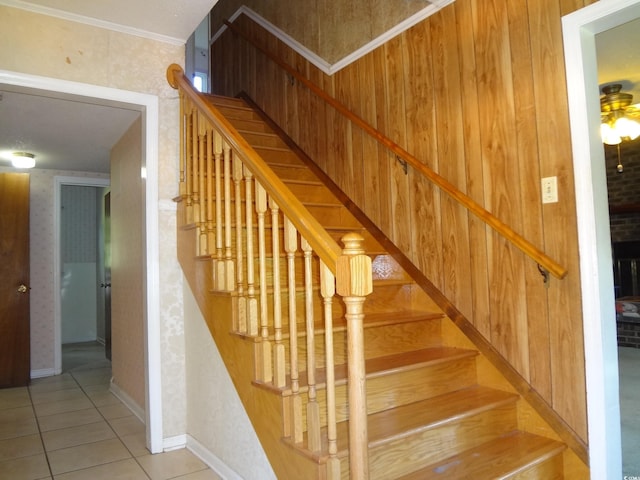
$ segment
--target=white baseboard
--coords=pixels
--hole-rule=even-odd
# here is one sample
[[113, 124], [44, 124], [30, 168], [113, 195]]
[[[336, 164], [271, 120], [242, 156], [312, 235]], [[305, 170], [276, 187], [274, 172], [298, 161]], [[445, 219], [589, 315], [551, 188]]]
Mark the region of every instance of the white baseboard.
[[183, 434], [184, 435], [179, 435], [171, 437], [163, 438], [163, 451], [169, 451], [178, 449], [185, 448], [187, 443], [187, 436]]
[[219, 458], [194, 438], [187, 434], [187, 441], [186, 443], [187, 449], [199, 458], [224, 480], [243, 480], [241, 476], [234, 471]]
[[47, 369], [43, 369], [31, 370], [30, 375], [31, 379], [47, 377], [56, 375], [56, 372], [54, 368], [49, 368]]
[[116, 384], [112, 380], [110, 386], [110, 392], [114, 395], [144, 424], [146, 424], [145, 417], [145, 410], [140, 406], [125, 392]]

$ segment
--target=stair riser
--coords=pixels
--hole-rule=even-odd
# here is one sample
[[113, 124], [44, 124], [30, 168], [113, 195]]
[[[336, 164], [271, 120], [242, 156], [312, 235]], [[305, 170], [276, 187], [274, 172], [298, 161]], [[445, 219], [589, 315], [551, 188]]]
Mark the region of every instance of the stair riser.
[[509, 480], [564, 480], [565, 478], [563, 472], [564, 468], [562, 455], [558, 454], [553, 457], [522, 472], [520, 472], [510, 477]]
[[247, 108], [237, 107], [232, 106], [228, 105], [215, 105], [216, 108], [226, 117], [231, 120], [236, 119], [241, 119], [260, 120], [260, 116], [252, 110]]
[[[396, 325], [389, 325], [364, 329], [365, 359], [369, 359], [382, 356], [414, 351], [423, 348], [440, 346], [436, 344], [438, 339], [437, 333], [440, 329], [440, 319], [431, 319]], [[334, 353], [334, 365], [347, 364], [347, 350], [346, 329], [341, 329], [333, 333]], [[326, 360], [325, 347], [325, 336], [323, 331], [315, 334], [316, 367], [324, 368]], [[306, 335], [299, 335], [298, 340], [298, 361], [299, 371], [306, 371], [307, 350], [306, 345]], [[290, 346], [287, 328], [283, 342], [287, 359], [290, 358]], [[304, 332], [304, 324], [298, 324], [299, 332]], [[290, 373], [288, 366], [286, 374]]]
[[274, 164], [285, 165], [290, 165], [305, 166], [304, 162], [295, 154], [289, 150], [277, 149], [257, 146], [253, 146], [256, 151], [266, 163], [270, 165]]
[[264, 133], [273, 133], [270, 127], [261, 120], [239, 118], [237, 119], [232, 119], [231, 124], [238, 130], [243, 130]]
[[[433, 366], [428, 366], [381, 377], [367, 379], [367, 408], [369, 414], [382, 411], [402, 405], [406, 405], [470, 386], [475, 383], [476, 378], [475, 369], [475, 363], [473, 359], [466, 359]], [[337, 422], [348, 420], [347, 386], [343, 384], [336, 387]], [[320, 405], [321, 419], [322, 426], [326, 426], [326, 392], [324, 388], [317, 388], [317, 401]], [[306, 406], [308, 399], [306, 393], [301, 394], [303, 406], [303, 417], [306, 421]]]
[[245, 130], [239, 132], [248, 143], [254, 147], [282, 148], [288, 148], [287, 144], [279, 137], [276, 135], [267, 133], [263, 134]]
[[[376, 287], [374, 284], [374, 292], [368, 296], [364, 304], [365, 315], [370, 314], [380, 313], [376, 307], [382, 303], [377, 299], [391, 297], [400, 299], [407, 290], [402, 286], [393, 285]], [[289, 306], [288, 293], [286, 290], [286, 284], [282, 284], [281, 309], [281, 322], [284, 333], [289, 332]], [[305, 292], [298, 290], [296, 294], [296, 307], [297, 323], [300, 329], [305, 323]], [[316, 322], [323, 322], [324, 316], [323, 300], [318, 290], [314, 288], [313, 295], [313, 317]], [[332, 303], [332, 318], [343, 318], [345, 314], [345, 308], [341, 297], [335, 296]], [[267, 294], [267, 312], [274, 312], [273, 301], [273, 296], [269, 291]], [[270, 315], [268, 327], [270, 336], [274, 334], [273, 325], [273, 320]], [[255, 295], [259, 302], [260, 293], [258, 284], [255, 284]], [[409, 304], [408, 300], [397, 305]], [[387, 307], [387, 311], [391, 311], [391, 307]]]
[[[369, 468], [371, 480], [385, 480], [409, 473], [423, 466], [434, 462], [441, 458], [451, 456], [490, 440], [505, 432], [515, 429], [517, 425], [515, 406], [511, 405], [493, 409], [473, 416], [455, 421], [387, 443], [369, 448]], [[341, 479], [349, 480], [349, 471], [348, 458], [341, 460]]]
[[289, 181], [296, 181], [317, 182], [318, 180], [315, 174], [307, 168], [302, 168], [296, 165], [286, 165], [274, 164], [270, 165], [272, 169], [277, 176], [286, 183]]

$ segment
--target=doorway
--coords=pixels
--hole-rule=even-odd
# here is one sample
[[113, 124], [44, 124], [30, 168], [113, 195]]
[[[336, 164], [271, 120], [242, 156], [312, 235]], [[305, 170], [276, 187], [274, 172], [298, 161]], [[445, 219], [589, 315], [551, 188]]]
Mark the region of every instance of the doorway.
[[609, 223], [609, 215], [604, 155], [599, 129], [600, 111], [595, 35], [627, 22], [640, 16], [640, 0], [612, 0], [607, 2], [598, 2], [563, 17], [563, 30], [575, 182], [581, 274], [582, 310], [584, 329], [590, 464], [592, 478], [622, 478], [621, 463], [620, 417], [618, 375], [618, 353], [615, 322], [611, 320], [615, 313], [614, 288]]
[[[147, 398], [145, 416], [147, 432], [147, 446], [152, 453], [160, 453], [163, 449], [161, 372], [159, 368], [149, 369], [147, 365], [161, 365], [159, 294], [159, 267], [160, 263], [158, 237], [158, 168], [159, 114], [159, 98], [153, 95], [75, 82], [8, 71], [0, 69], [0, 84], [21, 88], [38, 89], [41, 94], [59, 98], [73, 99], [81, 98], [83, 102], [114, 106], [118, 108], [128, 108], [139, 111], [142, 116], [143, 131], [142, 136], [142, 170], [143, 178], [141, 196], [143, 201], [145, 217], [142, 227], [144, 238], [144, 260], [145, 283], [144, 287], [145, 317], [144, 348], [145, 356], [145, 388]], [[53, 271], [59, 271], [59, 265], [54, 265]], [[55, 333], [58, 342], [60, 333], [58, 329]]]
[[55, 254], [58, 258], [53, 262], [59, 266], [55, 276], [60, 279], [59, 288], [55, 289], [59, 307], [59, 316], [60, 342], [56, 344], [56, 371], [65, 371], [62, 353], [63, 345], [90, 343], [98, 343], [104, 346], [103, 350], [106, 358], [106, 345], [109, 335], [107, 331], [105, 317], [107, 295], [104, 263], [105, 247], [104, 196], [110, 182], [104, 178], [66, 177], [55, 177], [54, 201], [56, 218], [57, 231]]

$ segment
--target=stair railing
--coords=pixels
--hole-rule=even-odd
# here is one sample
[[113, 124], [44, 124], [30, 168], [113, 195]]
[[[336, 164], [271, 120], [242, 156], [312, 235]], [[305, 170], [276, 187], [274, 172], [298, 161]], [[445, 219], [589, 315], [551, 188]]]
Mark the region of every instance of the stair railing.
[[224, 21], [225, 25], [233, 32], [244, 39], [290, 75], [304, 85], [314, 94], [359, 128], [393, 153], [416, 171], [424, 176], [454, 200], [494, 230], [526, 255], [535, 261], [546, 282], [549, 273], [562, 280], [567, 274], [566, 269], [491, 213], [470, 197], [458, 189], [450, 182], [420, 161], [414, 156], [352, 111], [345, 105], [316, 85], [287, 63], [252, 39], [230, 21]]
[[[362, 328], [364, 299], [372, 290], [371, 259], [364, 254], [362, 237], [356, 233], [343, 236], [344, 250], [323, 228], [220, 112], [195, 91], [179, 66], [174, 64], [167, 69], [168, 83], [179, 91], [181, 128], [179, 197], [184, 204], [185, 223], [193, 225], [196, 231], [196, 255], [211, 257], [212, 290], [229, 292], [233, 299], [234, 327], [237, 333], [255, 338], [255, 381], [282, 392], [285, 398], [284, 434], [294, 444], [301, 445], [306, 432], [308, 454], [326, 458], [327, 479], [334, 480], [341, 478], [337, 444], [337, 420], [346, 414], [337, 411], [336, 400], [333, 318], [345, 316], [347, 324], [349, 450], [350, 479], [363, 480], [368, 478], [368, 449], [366, 395]], [[315, 345], [316, 319], [324, 323], [324, 346]], [[325, 410], [321, 411], [318, 389], [323, 376], [326, 390]], [[324, 365], [318, 365], [317, 353], [324, 349]], [[344, 312], [337, 309], [336, 291], [344, 305]], [[299, 377], [303, 364], [307, 373], [304, 381]], [[298, 339], [305, 337], [305, 349], [298, 346]], [[325, 438], [320, 431], [326, 425]]]

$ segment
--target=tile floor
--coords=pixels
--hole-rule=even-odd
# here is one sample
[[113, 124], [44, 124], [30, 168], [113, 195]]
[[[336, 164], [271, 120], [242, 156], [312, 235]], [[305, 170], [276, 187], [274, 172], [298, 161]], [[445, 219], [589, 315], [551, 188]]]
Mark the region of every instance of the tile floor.
[[0, 480], [98, 480], [102, 479], [153, 480], [221, 480], [218, 476], [186, 448], [151, 456], [145, 446], [145, 426], [108, 390], [111, 374], [110, 362], [94, 357], [88, 363], [83, 361], [80, 353], [76, 352], [75, 357], [67, 358], [67, 365], [72, 365], [62, 375], [33, 380], [29, 387], [0, 390]]

